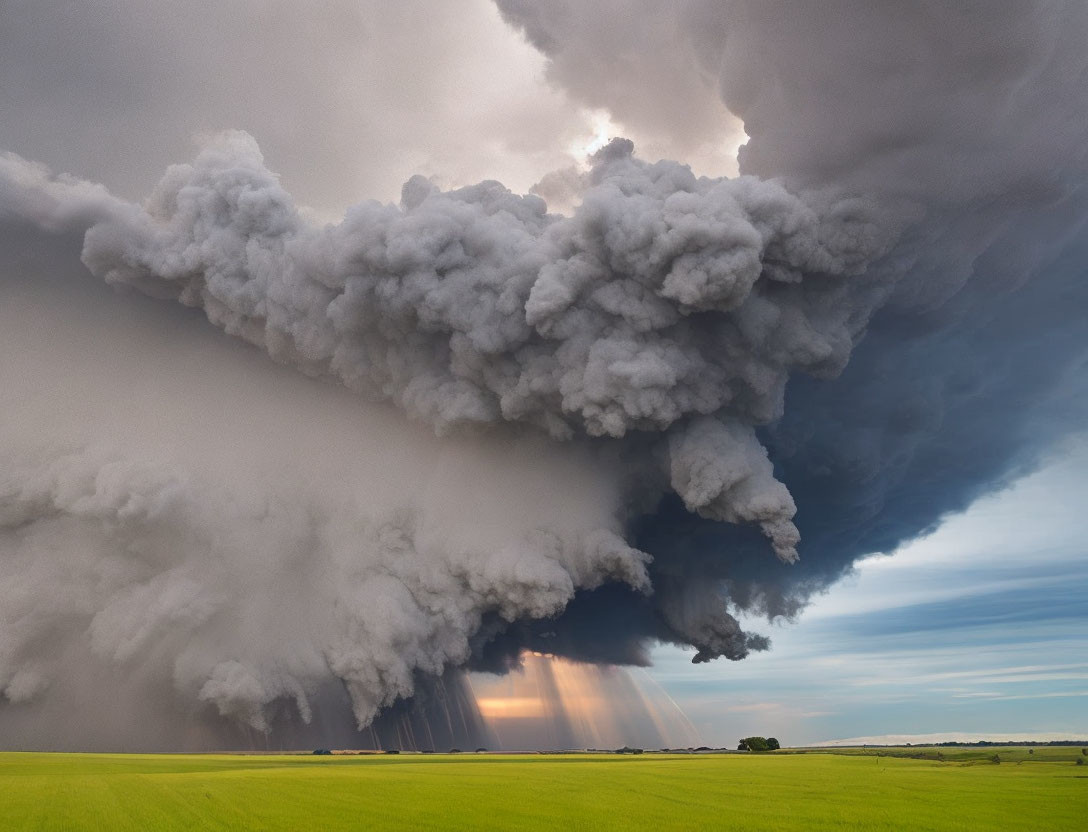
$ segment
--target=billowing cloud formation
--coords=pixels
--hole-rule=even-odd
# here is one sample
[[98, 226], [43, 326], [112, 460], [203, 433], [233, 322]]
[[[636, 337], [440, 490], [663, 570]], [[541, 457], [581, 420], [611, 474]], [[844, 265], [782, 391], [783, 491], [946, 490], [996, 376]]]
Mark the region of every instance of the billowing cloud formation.
[[[180, 480], [170, 468], [76, 454], [47, 460], [6, 461], [0, 530], [12, 579], [5, 591], [3, 660], [0, 669], [5, 694], [13, 703], [32, 698], [48, 684], [54, 661], [37, 654], [41, 640], [69, 614], [89, 615], [89, 643], [94, 655], [122, 666], [138, 658], [150, 662], [157, 649], [173, 649], [173, 677], [179, 690], [261, 731], [268, 727], [264, 708], [283, 697], [294, 701], [304, 722], [311, 720], [308, 698], [332, 672], [347, 685], [360, 726], [369, 724], [381, 708], [413, 693], [416, 672], [440, 677], [447, 666], [464, 664], [483, 609], [509, 620], [550, 617], [563, 609], [575, 590], [618, 579], [647, 590], [644, 557], [606, 529], [561, 534], [555, 530], [482, 548], [457, 539], [456, 531], [402, 514], [368, 519], [363, 506], [344, 505], [342, 515], [331, 511], [331, 494], [321, 507], [301, 505], [272, 490], [255, 505], [235, 503], [233, 494], [216, 492], [214, 484]], [[43, 597], [35, 588], [52, 587]]]
[[[0, 429], [0, 547], [4, 580], [0, 596], [0, 688], [11, 707], [1, 711], [8, 742], [76, 744], [88, 736], [107, 748], [135, 742], [173, 748], [194, 742], [186, 729], [218, 727], [204, 745], [241, 743], [217, 721], [220, 717], [256, 731], [304, 722], [326, 726], [349, 703], [359, 724], [414, 690], [418, 679], [468, 662], [483, 615], [506, 621], [555, 615], [580, 590], [618, 581], [647, 592], [646, 556], [623, 543], [610, 462], [591, 463], [573, 443], [556, 449], [537, 441], [444, 439], [332, 386], [283, 369], [221, 337], [181, 310], [134, 296], [121, 297], [72, 272], [70, 240], [22, 228], [17, 247], [6, 247], [0, 316], [6, 348], [0, 366], [6, 418]], [[19, 255], [36, 250], [28, 267]], [[46, 308], [52, 327], [39, 325]]]
[[[802, 559], [787, 573], [763, 562], [761, 543], [734, 526], [708, 523], [670, 501], [637, 524], [636, 540], [656, 557], [653, 572], [659, 607], [674, 591], [684, 598], [695, 574], [741, 606], [788, 616], [863, 554], [888, 551], [1039, 463], [1058, 436], [1082, 428], [1088, 390], [1085, 378], [1088, 325], [1078, 310], [1085, 304], [1086, 128], [1088, 61], [1080, 44], [1088, 25], [1084, 6], [1070, 2], [1000, 3], [985, 7], [851, 2], [800, 8], [793, 4], [691, 0], [672, 5], [672, 25], [658, 25], [659, 4], [634, 0], [589, 5], [553, 0], [538, 3], [496, 0], [505, 17], [550, 58], [549, 77], [574, 91], [596, 89], [597, 105], [608, 107], [610, 58], [652, 66], [661, 50], [691, 54], [752, 139], [740, 151], [741, 174], [779, 177], [786, 187], [865, 194], [891, 216], [912, 218], [890, 254], [870, 265], [863, 280], [892, 290], [871, 302], [876, 310], [843, 373], [831, 383], [799, 375], [791, 380], [782, 417], [757, 433], [797, 505]], [[614, 599], [602, 597], [571, 609], [570, 618], [612, 620]], [[660, 616], [647, 609], [634, 630], [661, 634]], [[645, 96], [667, 98], [672, 90], [643, 85]], [[617, 17], [646, 25], [613, 26]], [[622, 654], [632, 642], [610, 646]]]
[[[720, 426], [681, 426], [673, 450], [672, 480], [688, 502], [714, 518], [761, 523], [783, 559], [794, 558], [793, 502], [775, 480], [750, 426], [778, 417], [789, 371], [832, 374], [841, 367], [869, 309], [852, 301], [850, 278], [888, 245], [888, 235], [855, 199], [814, 208], [776, 185], [753, 179], [699, 180], [677, 163], [648, 165], [632, 159], [630, 144], [618, 140], [598, 154], [592, 187], [571, 219], [549, 216], [541, 199], [513, 195], [494, 182], [441, 194], [420, 178], [406, 183], [402, 207], [365, 203], [351, 210], [339, 226], [315, 229], [303, 222], [249, 138], [236, 134], [204, 152], [193, 165], [173, 167], [143, 210], [121, 205], [88, 231], [82, 259], [103, 279], [204, 308], [212, 322], [310, 373], [329, 375], [366, 394], [386, 398], [443, 432], [462, 426], [513, 422], [535, 426], [562, 440], [577, 435], [623, 437], [632, 431], [665, 431], [693, 416], [713, 416]], [[804, 286], [803, 273], [819, 276]]]
[[[82, 238], [82, 263], [105, 282], [200, 309], [212, 323], [294, 368], [394, 405], [484, 459], [509, 442], [514, 468], [560, 452], [571, 466], [508, 482], [491, 466], [471, 481], [487, 509], [464, 531], [462, 499], [419, 500], [409, 488], [375, 489], [373, 463], [356, 470], [325, 453], [284, 459], [312, 473], [270, 485], [259, 461], [268, 444], [255, 436], [239, 470], [187, 457], [183, 442], [160, 464], [128, 437], [117, 460], [88, 450], [93, 431], [56, 430], [76, 450], [28, 452], [40, 424], [26, 414], [5, 479], [3, 542], [15, 589], [0, 664], [0, 681], [11, 703], [47, 696], [52, 670], [42, 647], [57, 630], [104, 661], [158, 667], [176, 696], [263, 731], [277, 702], [290, 701], [305, 720], [324, 679], [343, 680], [360, 724], [450, 666], [501, 666], [525, 646], [596, 661], [638, 661], [649, 638], [695, 645], [697, 662], [768, 646], [737, 623], [736, 610], [789, 616], [863, 554], [893, 548], [1038, 461], [1054, 438], [1080, 425], [1086, 400], [1083, 254], [1085, 147], [1084, 95], [1086, 14], [1079, 6], [1044, 2], [1033, 18], [999, 8], [982, 24], [952, 8], [842, 4], [837, 14], [742, 3], [684, 2], [670, 22], [638, 0], [589, 7], [563, 2], [503, 2], [498, 6], [551, 60], [550, 78], [598, 106], [630, 107], [631, 91], [597, 78], [616, 53], [652, 77], [657, 55], [699, 67], [750, 134], [737, 179], [699, 179], [678, 162], [641, 162], [628, 141], [612, 140], [578, 179], [581, 205], [567, 218], [492, 181], [447, 192], [416, 176], [404, 186], [400, 205], [359, 203], [335, 226], [308, 222], [246, 133], [223, 134], [187, 165], [174, 165], [142, 206], [77, 180], [58, 178], [14, 156], [0, 161], [0, 219], [25, 234]], [[593, 480], [581, 512], [559, 497], [585, 477]], [[265, 627], [281, 600], [305, 628]], [[63, 579], [77, 538], [89, 567]], [[323, 464], [348, 478], [341, 488], [319, 483]], [[671, 85], [646, 85], [644, 115]], [[410, 442], [400, 439], [405, 471], [420, 469]], [[315, 398], [342, 396], [315, 382]], [[273, 404], [289, 422], [296, 404]]]

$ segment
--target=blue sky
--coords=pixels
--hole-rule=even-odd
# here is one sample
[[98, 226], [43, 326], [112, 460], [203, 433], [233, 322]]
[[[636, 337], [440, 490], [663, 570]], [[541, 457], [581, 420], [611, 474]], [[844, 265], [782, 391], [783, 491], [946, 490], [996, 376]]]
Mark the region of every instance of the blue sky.
[[1074, 734], [1088, 738], [1088, 544], [1084, 535], [1088, 505], [1088, 441], [1066, 444], [1048, 466], [1000, 493], [979, 501], [966, 513], [948, 518], [937, 531], [892, 555], [862, 560], [856, 571], [814, 602], [795, 624], [774, 625], [750, 620], [747, 625], [772, 637], [772, 650], [737, 663], [690, 664], [690, 653], [671, 647], [658, 648], [650, 674], [679, 703], [708, 743], [725, 744], [749, 734], [775, 735], [785, 743], [802, 744], [843, 738], [950, 733], [967, 735]]

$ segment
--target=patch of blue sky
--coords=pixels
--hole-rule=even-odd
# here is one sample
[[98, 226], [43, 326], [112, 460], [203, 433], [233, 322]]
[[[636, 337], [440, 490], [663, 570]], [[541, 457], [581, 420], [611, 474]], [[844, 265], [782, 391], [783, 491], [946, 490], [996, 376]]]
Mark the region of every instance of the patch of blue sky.
[[749, 733], [772, 734], [789, 743], [800, 744], [846, 737], [946, 733], [961, 735], [1088, 735], [1088, 548], [1084, 511], [1088, 503], [1088, 443], [1071, 444], [1050, 466], [946, 521], [937, 531], [890, 556], [862, 560], [854, 573], [815, 601], [796, 623], [776, 625], [750, 620], [745, 625], [773, 636], [772, 650], [737, 663], [690, 665], [690, 653], [670, 647], [658, 648], [651, 675], [670, 693], [709, 742], [723, 745]]

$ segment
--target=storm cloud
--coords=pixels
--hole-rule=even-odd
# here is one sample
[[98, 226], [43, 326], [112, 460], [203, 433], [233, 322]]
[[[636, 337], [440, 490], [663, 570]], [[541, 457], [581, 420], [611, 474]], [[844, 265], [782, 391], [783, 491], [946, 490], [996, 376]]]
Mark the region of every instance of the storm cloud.
[[[1037, 8], [839, 3], [833, 13], [755, 3], [497, 2], [501, 12], [548, 60], [547, 78], [566, 95], [658, 132], [704, 130], [732, 112], [748, 133], [737, 178], [700, 178], [680, 162], [642, 160], [629, 140], [615, 138], [567, 181], [579, 204], [565, 216], [492, 180], [446, 191], [419, 175], [404, 183], [399, 204], [359, 202], [336, 224], [322, 225], [287, 192], [248, 132], [211, 136], [192, 162], [172, 166], [142, 204], [10, 154], [0, 159], [0, 221], [4, 228], [4, 390], [18, 403], [4, 432], [0, 685], [8, 701], [0, 718], [33, 724], [34, 709], [75, 697], [63, 667], [113, 664], [170, 693], [171, 706], [270, 732], [284, 703], [307, 723], [331, 680], [343, 685], [359, 727], [452, 668], [508, 668], [526, 648], [598, 662], [639, 663], [655, 640], [695, 646], [697, 663], [768, 648], [768, 639], [739, 625], [738, 612], [790, 617], [865, 554], [890, 551], [1038, 464], [1057, 439], [1081, 427], [1086, 401], [1084, 201], [1088, 14], [1078, 4], [1040, 3]], [[705, 92], [684, 106], [716, 108], [705, 119], [656, 105], [676, 96], [678, 78]], [[44, 331], [25, 322], [44, 309], [61, 325]], [[193, 312], [284, 366], [212, 331]]]

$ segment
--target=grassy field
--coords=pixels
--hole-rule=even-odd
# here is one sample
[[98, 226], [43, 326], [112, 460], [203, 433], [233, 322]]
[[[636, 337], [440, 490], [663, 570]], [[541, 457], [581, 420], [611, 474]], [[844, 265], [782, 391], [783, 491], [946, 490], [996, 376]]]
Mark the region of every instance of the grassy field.
[[[995, 754], [1002, 763], [1061, 762], [1075, 763], [1078, 758], [1084, 756], [1079, 746], [1039, 746], [1035, 747], [1017, 746], [925, 746], [917, 745], [894, 747], [862, 747], [819, 749], [788, 749], [782, 752], [786, 754], [809, 753], [832, 753], [851, 756], [888, 757], [923, 759], [956, 763], [981, 762], [991, 762]], [[1088, 769], [1084, 769], [1082, 773], [1088, 774]]]
[[441, 829], [468, 830], [553, 829], [966, 830], [1082, 830], [1088, 827], [1088, 767], [1073, 764], [1079, 749], [992, 749], [984, 756], [1009, 755], [1010, 762], [998, 765], [969, 756], [977, 749], [940, 749], [945, 761], [894, 756], [871, 749], [755, 755], [413, 755], [385, 756], [99, 755], [0, 753], [0, 828], [7, 830], [172, 830]]

